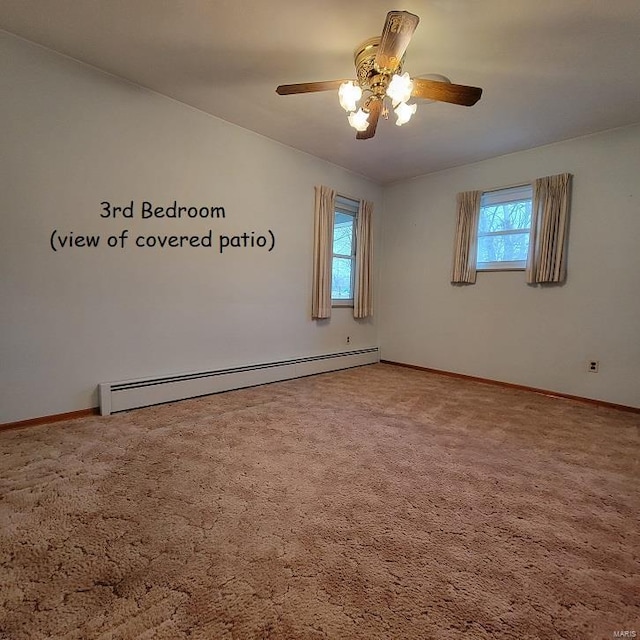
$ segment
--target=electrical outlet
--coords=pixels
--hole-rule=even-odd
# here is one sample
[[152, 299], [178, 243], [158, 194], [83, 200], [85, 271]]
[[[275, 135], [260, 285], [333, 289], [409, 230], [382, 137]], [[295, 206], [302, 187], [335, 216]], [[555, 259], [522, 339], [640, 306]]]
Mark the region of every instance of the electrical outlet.
[[350, 336], [347, 336], [346, 339], [346, 343], [349, 344], [350, 344]]
[[599, 361], [595, 360], [591, 360], [593, 361], [589, 361], [588, 367], [588, 371], [594, 373], [598, 373], [599, 369]]

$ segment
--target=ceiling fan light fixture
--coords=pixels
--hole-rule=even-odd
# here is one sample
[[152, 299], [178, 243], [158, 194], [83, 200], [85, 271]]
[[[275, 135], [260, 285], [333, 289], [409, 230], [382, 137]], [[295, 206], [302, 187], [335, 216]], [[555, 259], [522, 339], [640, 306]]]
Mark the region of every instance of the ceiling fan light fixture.
[[394, 110], [397, 117], [396, 124], [397, 126], [401, 126], [409, 121], [415, 113], [417, 109], [417, 104], [412, 104], [410, 105], [405, 102], [401, 102]]
[[368, 122], [369, 113], [360, 108], [357, 112], [353, 112], [348, 115], [348, 120], [350, 125], [357, 131], [365, 131], [367, 128], [369, 123]]
[[356, 111], [358, 101], [362, 96], [362, 89], [352, 81], [348, 81], [341, 84], [338, 91], [339, 101], [341, 106], [345, 111], [350, 112]]
[[340, 104], [347, 113], [350, 126], [357, 130], [356, 140], [373, 139], [380, 118], [388, 119], [390, 101], [397, 117], [396, 125], [401, 126], [409, 121], [417, 109], [416, 104], [409, 104], [409, 100], [414, 98], [430, 102], [437, 101], [470, 107], [482, 97], [482, 89], [478, 87], [454, 84], [446, 77], [435, 74], [411, 78], [407, 72], [403, 72], [406, 50], [419, 22], [419, 17], [407, 11], [388, 11], [381, 35], [368, 38], [357, 47], [353, 55], [357, 80], [344, 79], [280, 85], [276, 88], [277, 95], [288, 95], [337, 90]]
[[407, 72], [401, 75], [395, 74], [392, 77], [385, 94], [390, 97], [394, 106], [400, 103], [406, 103], [411, 97], [413, 89], [413, 82]]

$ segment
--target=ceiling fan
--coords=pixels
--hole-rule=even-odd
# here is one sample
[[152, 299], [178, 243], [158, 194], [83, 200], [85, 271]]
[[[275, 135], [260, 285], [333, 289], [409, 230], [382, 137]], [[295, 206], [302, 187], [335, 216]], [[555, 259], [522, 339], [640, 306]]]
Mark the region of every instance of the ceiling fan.
[[[453, 84], [444, 77], [440, 81], [421, 78], [410, 78], [408, 73], [402, 74], [404, 55], [419, 21], [419, 16], [405, 11], [391, 11], [387, 15], [381, 36], [369, 38], [358, 46], [354, 55], [357, 80], [342, 79], [338, 80], [281, 85], [275, 91], [280, 95], [287, 95], [322, 91], [339, 90], [340, 105], [347, 111], [350, 125], [357, 130], [356, 139], [366, 139], [374, 137], [380, 116], [388, 118], [388, 109], [385, 104], [385, 97], [389, 96], [398, 119], [396, 124], [401, 125], [407, 122], [416, 110], [417, 104], [407, 104], [411, 97], [451, 103], [471, 107], [481, 98], [482, 88]], [[364, 96], [363, 103], [359, 107], [357, 102]]]

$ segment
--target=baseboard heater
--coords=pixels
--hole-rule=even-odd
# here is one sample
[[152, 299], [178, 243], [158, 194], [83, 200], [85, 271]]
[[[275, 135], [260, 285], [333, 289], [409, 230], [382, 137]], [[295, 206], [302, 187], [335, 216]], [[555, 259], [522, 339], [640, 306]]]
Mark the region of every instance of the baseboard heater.
[[375, 363], [379, 361], [379, 347], [372, 347], [348, 351], [221, 369], [123, 381], [102, 383], [98, 384], [101, 415], [109, 415], [114, 412], [196, 397], [273, 382]]

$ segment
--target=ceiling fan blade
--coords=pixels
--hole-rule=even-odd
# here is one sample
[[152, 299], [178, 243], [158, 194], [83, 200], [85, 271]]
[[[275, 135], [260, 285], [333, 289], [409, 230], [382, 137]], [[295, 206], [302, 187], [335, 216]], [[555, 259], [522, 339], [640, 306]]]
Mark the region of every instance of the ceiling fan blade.
[[276, 92], [280, 95], [288, 95], [304, 93], [338, 90], [341, 84], [349, 80], [343, 80], [338, 80], [315, 82], [281, 85], [276, 88]]
[[368, 107], [369, 111], [368, 126], [366, 130], [357, 132], [356, 139], [367, 139], [372, 138], [375, 134], [378, 122], [382, 109], [382, 99], [372, 99]]
[[419, 21], [419, 17], [411, 13], [404, 11], [391, 11], [387, 15], [380, 42], [375, 59], [375, 63], [379, 71], [385, 73], [392, 73], [397, 69], [401, 62], [405, 52]]
[[482, 94], [481, 88], [418, 78], [413, 78], [413, 87], [412, 96], [418, 98], [422, 98], [465, 106], [472, 106], [479, 100]]

